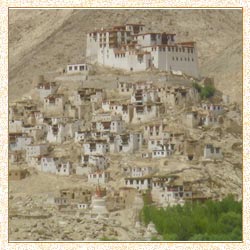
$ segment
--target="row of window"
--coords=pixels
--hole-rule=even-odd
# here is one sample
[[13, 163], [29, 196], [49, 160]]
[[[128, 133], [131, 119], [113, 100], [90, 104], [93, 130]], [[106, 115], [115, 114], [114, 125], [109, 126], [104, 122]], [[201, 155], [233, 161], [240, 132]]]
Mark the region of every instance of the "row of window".
[[86, 66], [82, 65], [80, 66], [76, 66], [72, 67], [74, 66], [69, 66], [69, 71], [73, 71], [73, 69], [76, 70], [80, 69], [79, 70], [81, 71], [89, 69], [87, 68], [87, 64]]
[[215, 152], [213, 147], [212, 149], [211, 147], [211, 153], [215, 153], [213, 152], [218, 153], [220, 153], [220, 149], [219, 148], [215, 148]]
[[219, 106], [210, 106], [212, 107], [207, 106], [203, 106], [204, 109], [207, 110], [205, 109], [212, 110], [220, 110], [223, 109]]
[[[181, 61], [185, 60], [186, 61], [190, 61], [190, 60], [189, 56], [187, 59], [186, 57], [184, 58], [180, 57], [180, 62]], [[178, 61], [179, 59], [178, 57], [172, 57], [173, 62], [174, 60]], [[194, 61], [194, 58], [191, 58], [191, 61]]]
[[[134, 180], [130, 179], [132, 180], [129, 180], [129, 184], [132, 185], [133, 185]], [[142, 184], [144, 184], [144, 180], [140, 180], [140, 184], [144, 185]], [[137, 185], [138, 183], [139, 185], [139, 180], [135, 180]], [[126, 182], [126, 186], [128, 184], [128, 180], [126, 180], [125, 184]]]
[[[168, 47], [168, 52], [186, 52], [186, 48], [184, 47], [180, 48], [176, 47]], [[194, 53], [194, 49], [192, 48], [187, 48], [187, 52], [190, 53]], [[166, 49], [164, 46], [163, 48], [159, 47], [159, 51], [166, 51]], [[150, 50], [155, 51], [157, 50], [157, 47], [151, 47], [153, 48]]]
[[119, 57], [117, 58], [121, 57], [125, 57], [125, 54], [123, 53], [121, 54], [115, 54], [115, 58], [116, 58]]

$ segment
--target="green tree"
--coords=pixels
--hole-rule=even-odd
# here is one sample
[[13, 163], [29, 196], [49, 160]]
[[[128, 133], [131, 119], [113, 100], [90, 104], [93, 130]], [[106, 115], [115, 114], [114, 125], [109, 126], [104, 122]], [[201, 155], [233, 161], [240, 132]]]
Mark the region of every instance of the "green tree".
[[200, 93], [201, 97], [201, 98], [205, 99], [203, 98], [209, 98], [213, 96], [215, 92], [215, 88], [211, 85], [207, 85], [202, 88]]

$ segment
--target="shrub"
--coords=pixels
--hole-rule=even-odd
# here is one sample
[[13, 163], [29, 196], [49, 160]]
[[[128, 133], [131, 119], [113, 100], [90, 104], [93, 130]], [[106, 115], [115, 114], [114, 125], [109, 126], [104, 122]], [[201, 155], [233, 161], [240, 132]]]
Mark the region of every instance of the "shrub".
[[198, 92], [198, 94], [199, 92], [202, 99], [207, 98], [209, 98], [213, 96], [215, 92], [215, 90], [214, 86], [210, 84], [203, 87], [198, 84], [199, 83], [194, 82], [192, 85]]
[[234, 200], [232, 196], [228, 196], [221, 201], [214, 201], [210, 200], [203, 203], [192, 203], [194, 204], [187, 203], [182, 206], [177, 205], [177, 206], [162, 208], [158, 208], [152, 205], [145, 204], [141, 212], [141, 218], [147, 225], [151, 220], [155, 225], [156, 229], [159, 234], [163, 236], [163, 240], [170, 241], [200, 241], [204, 240], [211, 241], [240, 241], [242, 238], [242, 203]]
[[207, 86], [203, 87], [200, 93], [202, 99], [207, 98], [209, 98], [213, 96], [215, 92], [215, 88], [211, 85], [205, 85]]

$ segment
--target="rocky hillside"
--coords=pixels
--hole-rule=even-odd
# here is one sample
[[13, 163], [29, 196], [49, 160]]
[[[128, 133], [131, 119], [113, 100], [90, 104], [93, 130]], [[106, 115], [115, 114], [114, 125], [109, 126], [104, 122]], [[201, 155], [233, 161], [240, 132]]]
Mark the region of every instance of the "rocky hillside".
[[128, 22], [139, 22], [143, 23], [147, 26], [149, 31], [164, 31], [177, 33], [177, 41], [187, 41], [192, 40], [196, 41], [199, 51], [199, 57], [200, 67], [202, 75], [214, 77], [218, 89], [223, 91], [231, 96], [231, 100], [242, 104], [242, 14], [240, 10], [10, 10], [9, 17], [9, 74], [10, 84], [9, 86], [10, 100], [14, 100], [22, 94], [30, 90], [34, 74], [45, 74], [48, 79], [50, 74], [62, 68], [69, 62], [78, 62], [84, 60], [86, 44], [86, 33], [91, 31], [95, 28], [107, 27]]

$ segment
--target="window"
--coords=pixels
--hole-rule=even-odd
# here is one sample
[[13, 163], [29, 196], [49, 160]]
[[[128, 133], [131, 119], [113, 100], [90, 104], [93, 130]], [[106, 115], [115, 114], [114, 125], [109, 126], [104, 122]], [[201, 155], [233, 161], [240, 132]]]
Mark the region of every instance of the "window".
[[172, 57], [173, 62], [174, 61], [174, 57]]
[[172, 47], [172, 52], [174, 52], [174, 47]]
[[183, 46], [182, 51], [185, 52], [185, 48]]
[[177, 62], [178, 61], [178, 57], [176, 57]]
[[74, 66], [74, 70], [77, 70], [78, 68], [78, 66]]
[[165, 48], [163, 48], [164, 53], [165, 52]]
[[178, 52], [178, 48], [176, 46], [176, 52]]
[[168, 49], [169, 53], [171, 50], [171, 48], [169, 46]]
[[194, 61], [193, 57], [192, 60], [193, 61]]
[[84, 70], [84, 66], [80, 66], [80, 71], [83, 71]]
[[72, 66], [69, 66], [69, 71], [72, 71]]

